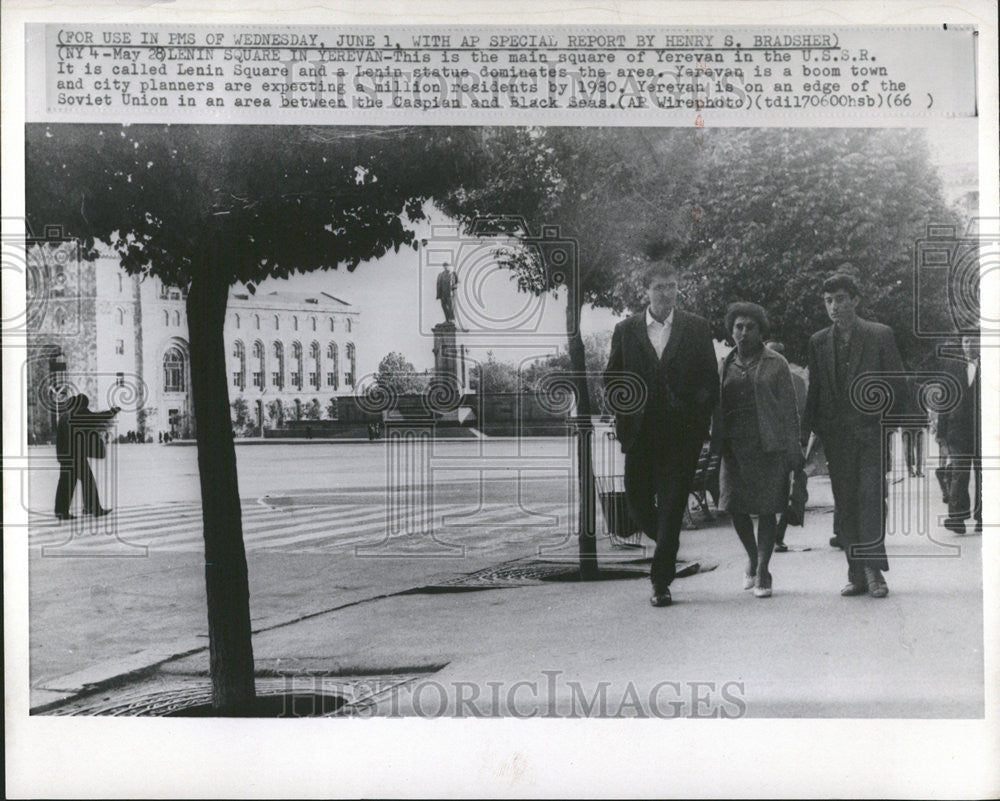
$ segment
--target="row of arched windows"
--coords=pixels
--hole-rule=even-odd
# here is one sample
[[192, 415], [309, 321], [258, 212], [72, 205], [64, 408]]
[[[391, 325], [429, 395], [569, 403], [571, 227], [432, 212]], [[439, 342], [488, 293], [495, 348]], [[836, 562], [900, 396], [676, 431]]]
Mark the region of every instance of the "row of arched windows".
[[[262, 316], [256, 313], [247, 316], [248, 324], [255, 330], [261, 330]], [[275, 331], [281, 329], [281, 316], [276, 314], [271, 317], [269, 323]], [[319, 331], [319, 324], [316, 316], [310, 316], [307, 321], [310, 331]], [[233, 313], [233, 325], [238, 330], [242, 328], [242, 321], [240, 313]], [[292, 331], [300, 331], [300, 321], [298, 315], [293, 315], [291, 319]], [[328, 330], [332, 333], [336, 331], [336, 322], [334, 317], [329, 317], [327, 321]], [[353, 320], [347, 317], [344, 321], [345, 331], [349, 333], [353, 331]]]
[[[335, 390], [339, 389], [339, 351], [336, 343], [331, 342], [327, 345], [324, 363], [319, 343], [314, 341], [309, 347], [308, 357], [306, 359], [301, 343], [295, 341], [290, 346], [289, 380], [288, 387], [300, 391], [306, 386], [318, 390], [324, 387]], [[282, 342], [275, 341], [271, 348], [271, 372], [267, 383], [267, 356], [264, 344], [258, 339], [253, 344], [248, 366], [245, 344], [240, 340], [236, 340], [233, 347], [232, 357], [234, 361], [232, 376], [233, 385], [242, 391], [246, 389], [248, 370], [250, 375], [250, 386], [262, 390], [267, 386], [279, 389], [285, 389], [285, 348]], [[356, 349], [354, 343], [348, 343], [345, 347], [345, 366], [344, 385], [353, 389], [356, 373]]]

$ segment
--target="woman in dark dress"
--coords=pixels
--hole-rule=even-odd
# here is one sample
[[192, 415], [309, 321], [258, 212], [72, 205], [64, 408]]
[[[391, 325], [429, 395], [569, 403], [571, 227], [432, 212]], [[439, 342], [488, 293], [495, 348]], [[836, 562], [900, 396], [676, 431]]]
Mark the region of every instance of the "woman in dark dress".
[[[748, 555], [748, 563], [744, 578], [744, 589], [752, 589], [756, 597], [770, 597], [772, 590], [772, 579], [769, 568], [777, 533], [777, 517], [785, 508], [788, 500], [790, 471], [802, 466], [803, 456], [799, 442], [799, 421], [795, 393], [788, 364], [782, 356], [763, 345], [768, 326], [765, 310], [757, 304], [740, 302], [729, 305], [726, 317], [726, 327], [737, 346], [723, 361], [720, 370], [722, 387], [720, 403], [713, 426], [712, 449], [722, 455], [720, 506], [731, 513], [735, 529]], [[752, 518], [758, 516], [756, 537]]]

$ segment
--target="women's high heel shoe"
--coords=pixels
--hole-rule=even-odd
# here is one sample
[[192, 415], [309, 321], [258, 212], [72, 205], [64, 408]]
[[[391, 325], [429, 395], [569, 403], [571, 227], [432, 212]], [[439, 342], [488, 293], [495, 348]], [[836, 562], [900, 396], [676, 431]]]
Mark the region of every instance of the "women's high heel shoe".
[[771, 579], [769, 576], [766, 582], [766, 586], [759, 574], [758, 576], [753, 589], [754, 596], [760, 598], [766, 598], [772, 595]]

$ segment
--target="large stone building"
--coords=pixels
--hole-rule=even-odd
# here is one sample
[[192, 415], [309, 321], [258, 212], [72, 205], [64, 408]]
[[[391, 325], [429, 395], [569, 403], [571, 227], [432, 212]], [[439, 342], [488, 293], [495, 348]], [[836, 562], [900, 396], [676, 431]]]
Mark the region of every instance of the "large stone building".
[[[76, 258], [76, 245], [67, 242], [59, 248], [33, 249], [29, 258], [27, 399], [28, 433], [32, 442], [52, 440], [56, 419], [56, 398], [71, 392], [86, 392], [93, 408], [122, 407], [117, 426], [119, 435], [132, 430], [148, 440], [169, 433], [175, 437], [192, 436], [195, 423], [192, 413], [189, 344], [184, 291], [150, 277], [144, 279], [126, 274], [112, 254], [89, 263]], [[352, 393], [357, 380], [359, 311], [349, 303], [326, 292], [248, 292], [235, 289], [229, 295], [225, 332], [230, 400], [244, 399], [248, 415], [245, 428], [275, 427], [287, 420], [318, 414], [328, 417], [333, 396]]]

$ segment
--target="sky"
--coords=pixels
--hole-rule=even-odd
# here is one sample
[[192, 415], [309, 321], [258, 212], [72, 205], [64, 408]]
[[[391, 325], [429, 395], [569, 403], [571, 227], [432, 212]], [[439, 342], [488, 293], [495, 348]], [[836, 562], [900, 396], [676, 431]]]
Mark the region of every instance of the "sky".
[[[517, 292], [506, 271], [494, 268], [489, 253], [493, 246], [461, 237], [447, 216], [428, 205], [430, 219], [414, 228], [417, 240], [428, 240], [422, 249], [403, 248], [376, 261], [360, 264], [352, 274], [342, 269], [265, 282], [259, 291], [279, 289], [329, 292], [359, 308], [363, 319], [356, 338], [359, 357], [359, 377], [376, 371], [379, 360], [390, 351], [402, 352], [417, 370], [431, 369], [434, 363], [432, 326], [445, 319], [439, 302], [435, 300], [435, 280], [443, 260], [460, 266], [456, 303], [457, 323], [471, 333], [459, 336], [467, 343], [471, 359], [485, 359], [490, 351], [498, 360], [518, 362], [565, 349], [565, 298], [536, 298]], [[977, 119], [944, 120], [927, 129], [933, 161], [943, 170], [976, 162]], [[620, 317], [605, 309], [585, 308], [581, 324], [583, 335], [611, 330]]]

